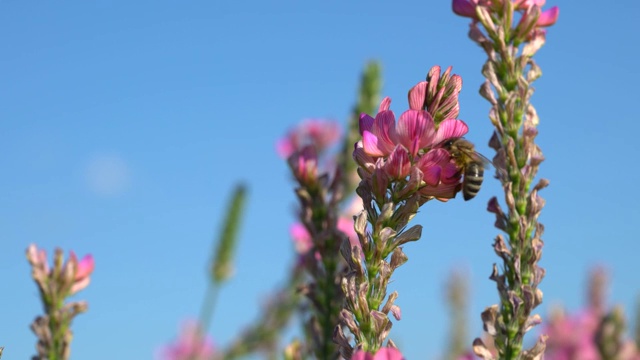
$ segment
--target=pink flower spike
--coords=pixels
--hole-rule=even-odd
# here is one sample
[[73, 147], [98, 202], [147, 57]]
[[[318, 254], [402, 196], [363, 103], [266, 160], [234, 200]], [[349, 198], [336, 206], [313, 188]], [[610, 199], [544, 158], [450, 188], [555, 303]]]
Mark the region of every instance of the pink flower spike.
[[375, 355], [373, 355], [362, 350], [356, 351], [351, 358], [353, 360], [403, 360], [405, 359], [401, 352], [397, 349], [389, 347], [385, 347], [378, 350]]
[[446, 140], [450, 139], [455, 138], [463, 137], [468, 131], [468, 126], [462, 120], [454, 119], [446, 119], [440, 123], [435, 137], [434, 144], [440, 144]]
[[414, 158], [422, 146], [426, 143], [430, 143], [433, 137], [433, 129], [434, 127], [432, 118], [428, 112], [420, 110], [407, 110], [400, 117], [397, 130], [399, 141], [409, 152]]
[[452, 0], [452, 8], [454, 13], [460, 16], [472, 18], [477, 20], [477, 15], [475, 9], [477, 5], [477, 1], [469, 0]]
[[415, 110], [424, 110], [426, 91], [428, 84], [425, 80], [416, 85], [409, 91], [408, 95], [409, 105], [410, 109]]
[[555, 6], [551, 8], [542, 12], [539, 17], [537, 21], [536, 26], [541, 27], [547, 27], [552, 25], [556, 23], [559, 15], [559, 7]]

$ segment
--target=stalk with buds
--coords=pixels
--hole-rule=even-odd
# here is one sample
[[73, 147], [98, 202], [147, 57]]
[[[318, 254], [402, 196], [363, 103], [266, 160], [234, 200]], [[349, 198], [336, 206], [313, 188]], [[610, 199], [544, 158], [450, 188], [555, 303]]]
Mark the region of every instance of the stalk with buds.
[[[538, 287], [546, 271], [537, 264], [542, 254], [543, 242], [541, 238], [544, 227], [537, 221], [545, 201], [537, 193], [549, 183], [544, 178], [532, 185], [540, 164], [544, 159], [541, 151], [534, 141], [537, 134], [538, 116], [530, 100], [534, 90], [531, 84], [541, 76], [541, 70], [532, 58], [545, 42], [545, 31], [542, 27], [550, 26], [557, 20], [558, 8], [554, 7], [542, 13], [543, 0], [453, 0], [453, 11], [459, 15], [473, 18], [468, 36], [481, 47], [489, 57], [481, 70], [486, 79], [480, 90], [481, 95], [491, 103], [490, 118], [495, 130], [489, 145], [497, 151], [493, 161], [497, 169], [497, 176], [503, 186], [507, 210], [503, 210], [495, 197], [490, 200], [488, 210], [496, 215], [496, 227], [505, 232], [507, 236], [498, 235], [494, 243], [494, 250], [502, 260], [502, 273], [495, 264], [490, 278], [496, 282], [501, 302], [488, 308], [482, 315], [485, 329], [494, 337], [499, 359], [537, 359], [543, 357], [545, 338], [541, 337], [533, 348], [523, 352], [523, 339], [526, 332], [541, 321], [538, 315], [532, 315], [532, 311], [542, 302], [542, 293]], [[476, 354], [486, 359], [494, 358], [479, 338], [473, 343]]]
[[90, 276], [94, 267], [94, 261], [91, 255], [85, 256], [82, 260], [78, 260], [75, 254], [71, 252], [69, 257], [65, 263], [63, 251], [59, 249], [55, 249], [53, 268], [49, 267], [46, 252], [32, 244], [27, 251], [27, 258], [32, 267], [32, 276], [38, 286], [40, 295], [44, 310], [44, 314], [36, 318], [30, 327], [39, 339], [36, 346], [37, 354], [32, 359], [37, 360], [67, 360], [70, 356], [70, 347], [72, 339], [71, 324], [74, 317], [87, 310], [88, 306], [85, 301], [65, 303], [66, 298], [89, 286]]

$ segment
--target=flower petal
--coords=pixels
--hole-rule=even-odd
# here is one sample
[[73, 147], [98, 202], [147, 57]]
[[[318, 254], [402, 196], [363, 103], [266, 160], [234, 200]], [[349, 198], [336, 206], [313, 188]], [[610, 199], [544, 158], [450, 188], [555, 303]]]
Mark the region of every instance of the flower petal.
[[469, 0], [453, 0], [452, 4], [452, 8], [454, 13], [460, 16], [473, 18], [477, 18], [476, 12], [475, 10], [476, 4]]
[[389, 97], [385, 97], [380, 104], [378, 112], [381, 112], [389, 110], [391, 101], [391, 98]]
[[93, 257], [90, 253], [82, 258], [77, 264], [77, 270], [75, 274], [75, 279], [80, 280], [84, 278], [89, 276], [93, 271], [95, 266], [95, 262]]
[[359, 131], [361, 136], [365, 130], [370, 131], [371, 131], [374, 122], [374, 118], [369, 115], [365, 113], [360, 114], [359, 125]]
[[378, 157], [386, 156], [392, 152], [393, 148], [387, 145], [384, 141], [380, 141], [378, 137], [372, 133], [368, 131], [364, 131], [362, 140], [364, 152], [368, 155]]
[[373, 124], [371, 132], [377, 136], [385, 145], [390, 148], [389, 153], [394, 150], [393, 149], [398, 142], [398, 138], [396, 130], [395, 117], [392, 111], [386, 110], [377, 114]]
[[426, 133], [427, 126], [427, 122], [430, 116], [426, 111], [418, 110], [407, 110], [400, 117], [397, 130], [399, 142], [407, 149], [412, 156], [416, 156], [420, 148], [421, 142]]
[[408, 96], [409, 103], [410, 109], [415, 110], [424, 110], [425, 105], [425, 101], [426, 91], [428, 83], [426, 81], [422, 81], [416, 85], [409, 91]]
[[403, 146], [398, 145], [390, 155], [385, 165], [385, 170], [391, 179], [405, 179], [409, 174], [411, 166], [409, 159], [408, 154], [406, 150]]
[[422, 195], [427, 196], [433, 196], [437, 198], [442, 201], [446, 199], [454, 198], [459, 188], [459, 183], [455, 183], [451, 184], [441, 184], [437, 186], [433, 186], [427, 185], [421, 188], [419, 191]]
[[551, 8], [542, 12], [539, 17], [536, 23], [537, 27], [547, 27], [552, 25], [556, 23], [559, 15], [559, 7], [555, 6]]
[[434, 140], [432, 144], [434, 145], [439, 144], [448, 139], [454, 138], [458, 138], [464, 136], [468, 131], [468, 126], [462, 120], [454, 119], [446, 119], [440, 123]]

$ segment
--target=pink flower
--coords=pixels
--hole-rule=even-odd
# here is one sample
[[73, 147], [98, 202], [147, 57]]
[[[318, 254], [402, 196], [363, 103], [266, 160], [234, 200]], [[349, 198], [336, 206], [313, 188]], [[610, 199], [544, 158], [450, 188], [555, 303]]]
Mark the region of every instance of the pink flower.
[[335, 143], [341, 137], [339, 124], [331, 121], [316, 119], [308, 119], [303, 122], [296, 128], [288, 132], [286, 136], [278, 141], [276, 145], [276, 149], [279, 155], [285, 159], [295, 152], [300, 150], [306, 146], [313, 146], [318, 153], [323, 151]]
[[591, 309], [586, 309], [573, 316], [567, 316], [563, 313], [556, 314], [541, 332], [548, 335], [547, 345], [547, 349], [545, 353], [545, 359], [550, 360], [599, 360], [600, 358], [598, 350], [595, 343], [595, 336], [600, 321], [600, 317], [596, 312]]
[[71, 250], [68, 259], [63, 263], [63, 251], [57, 248], [54, 258], [54, 265], [55, 269], [50, 268], [48, 263], [46, 250], [42, 249], [38, 249], [35, 244], [31, 244], [27, 250], [27, 258], [32, 265], [34, 278], [42, 282], [43, 284], [49, 281], [62, 281], [67, 286], [71, 286], [68, 293], [63, 296], [69, 296], [74, 294], [87, 287], [90, 283], [90, 276], [93, 271], [95, 266], [95, 262], [92, 255], [86, 255], [79, 262], [75, 253]]
[[94, 269], [95, 263], [92, 254], [85, 255], [80, 261], [77, 261], [77, 257], [73, 251], [70, 251], [70, 256], [73, 260], [72, 261], [77, 263], [75, 274], [74, 284], [71, 289], [71, 294], [74, 294], [88, 286], [90, 282], [90, 276]]
[[[496, 10], [500, 8], [503, 0], [492, 1], [488, 0], [452, 0], [452, 8], [454, 13], [460, 16], [467, 17], [478, 20], [475, 8], [478, 6], [494, 7]], [[556, 6], [542, 12], [536, 23], [536, 27], [547, 27], [556, 23], [559, 13], [559, 8]], [[516, 10], [525, 11], [534, 5], [541, 8], [546, 2], [546, 0], [512, 0]]]
[[300, 223], [296, 223], [291, 226], [289, 231], [290, 235], [293, 240], [295, 249], [298, 254], [306, 254], [313, 247], [313, 243], [309, 234], [306, 228]]
[[551, 8], [542, 12], [539, 17], [536, 23], [537, 28], [538, 27], [547, 27], [552, 25], [556, 23], [559, 16], [559, 7], [555, 6]]
[[193, 321], [187, 321], [183, 326], [180, 334], [176, 342], [167, 346], [162, 350], [161, 359], [164, 360], [211, 360], [215, 354], [215, 350], [212, 341], [203, 335], [197, 322]]
[[398, 349], [389, 347], [379, 349], [374, 355], [361, 350], [355, 352], [351, 358], [351, 360], [402, 360], [405, 358], [402, 354]]
[[[444, 119], [437, 128], [429, 112], [423, 110], [411, 109], [404, 112], [396, 125], [394, 113], [389, 110], [390, 100], [387, 96], [382, 102], [379, 113], [373, 118], [366, 114], [361, 114], [360, 125], [360, 132], [363, 138], [355, 146], [353, 157], [357, 163], [369, 174], [379, 173], [379, 169], [383, 170], [390, 181], [403, 180], [412, 173], [412, 168], [417, 168], [426, 185], [420, 191], [425, 196], [431, 196], [441, 199], [453, 198], [459, 189], [461, 175], [458, 167], [447, 150], [438, 146], [447, 140], [464, 136], [468, 132], [468, 127], [463, 121], [456, 119]], [[382, 181], [377, 182], [386, 188]]]
[[436, 130], [434, 121], [428, 111], [411, 109], [404, 112], [400, 117], [396, 126], [395, 117], [392, 111], [388, 110], [391, 99], [386, 97], [381, 105], [381, 111], [373, 118], [367, 114], [362, 114], [360, 120], [360, 132], [363, 138], [362, 143], [365, 154], [374, 157], [387, 157], [394, 151], [398, 145], [402, 146], [412, 158], [416, 157], [420, 151], [434, 146], [447, 139], [461, 137], [465, 135], [468, 130], [467, 126], [463, 121], [456, 119], [445, 119]]
[[318, 162], [316, 149], [312, 146], [306, 146], [300, 150], [298, 150], [289, 156], [288, 162], [294, 176], [300, 183], [309, 186], [315, 184], [318, 178]]
[[422, 195], [435, 197], [442, 201], [449, 199], [454, 197], [460, 187], [461, 173], [456, 164], [451, 161], [450, 154], [442, 148], [438, 148], [430, 151], [418, 161], [417, 167], [423, 172], [426, 185], [419, 190]]

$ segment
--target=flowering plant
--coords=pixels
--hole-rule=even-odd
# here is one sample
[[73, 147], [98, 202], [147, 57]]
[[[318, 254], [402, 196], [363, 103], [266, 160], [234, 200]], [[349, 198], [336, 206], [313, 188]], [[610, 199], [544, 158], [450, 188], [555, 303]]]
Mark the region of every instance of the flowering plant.
[[[468, 298], [460, 273], [451, 280], [448, 296], [452, 323], [446, 359], [555, 360], [640, 360], [640, 326], [635, 344], [625, 333], [626, 323], [621, 307], [607, 307], [602, 294], [603, 273], [594, 272], [588, 306], [576, 314], [556, 308], [544, 323], [538, 311], [543, 298], [541, 287], [546, 271], [541, 266], [544, 226], [538, 221], [546, 202], [539, 194], [550, 182], [538, 175], [545, 158], [537, 141], [540, 119], [532, 101], [535, 81], [541, 77], [541, 69], [534, 58], [546, 41], [549, 29], [559, 19], [559, 7], [543, 8], [546, 0], [452, 0], [452, 12], [469, 20], [469, 37], [485, 52], [480, 95], [489, 102], [488, 121], [494, 131], [488, 143], [496, 152], [490, 161], [478, 153], [468, 137], [475, 137], [482, 115], [470, 114], [461, 119], [462, 77], [450, 67], [432, 66], [424, 78], [407, 87], [407, 102], [381, 98], [381, 68], [375, 61], [368, 64], [362, 75], [357, 101], [344, 129], [336, 122], [314, 117], [291, 129], [276, 143], [276, 151], [286, 165], [295, 198], [294, 219], [289, 228], [295, 258], [282, 285], [271, 293], [255, 320], [226, 344], [210, 338], [219, 293], [233, 279], [235, 253], [248, 192], [242, 184], [232, 192], [207, 270], [207, 287], [197, 319], [185, 322], [176, 339], [156, 353], [163, 360], [224, 360], [255, 356], [290, 359], [405, 360], [405, 345], [393, 331], [394, 324], [416, 314], [400, 309], [410, 294], [399, 293], [395, 283], [397, 269], [410, 261], [404, 249], [422, 238], [423, 227], [415, 216], [427, 207], [450, 206], [461, 198], [471, 201], [481, 189], [485, 171], [492, 165], [501, 188], [499, 196], [493, 196], [487, 205], [500, 232], [491, 243], [499, 263], [492, 266], [490, 278], [497, 289], [497, 300], [480, 314], [484, 332], [471, 343], [466, 337], [464, 313]], [[64, 252], [57, 248], [50, 264], [45, 250], [31, 244], [26, 253], [44, 312], [30, 325], [37, 338], [35, 359], [63, 360], [71, 358], [72, 324], [78, 315], [88, 310], [87, 302], [72, 300], [91, 283], [95, 263], [91, 254], [79, 259], [72, 250], [65, 260]], [[536, 327], [539, 334], [535, 343], [527, 343], [524, 335]], [[297, 320], [301, 325], [297, 332], [288, 330], [288, 325]]]

